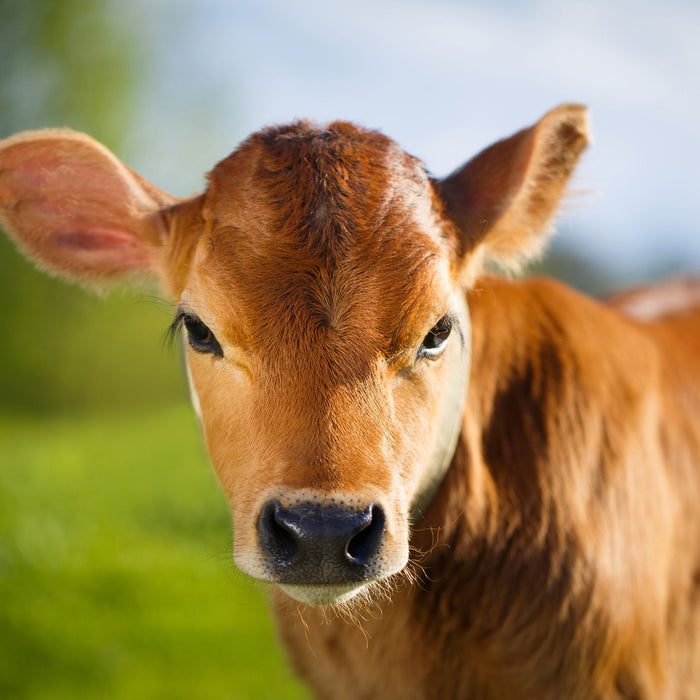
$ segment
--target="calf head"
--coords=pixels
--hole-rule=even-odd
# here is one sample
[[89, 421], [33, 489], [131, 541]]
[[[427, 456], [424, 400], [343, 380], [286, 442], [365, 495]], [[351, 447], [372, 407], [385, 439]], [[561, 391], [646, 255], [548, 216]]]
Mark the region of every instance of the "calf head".
[[177, 304], [173, 330], [183, 326], [192, 396], [215, 470], [229, 500], [234, 520], [234, 559], [241, 570], [257, 579], [277, 583], [294, 598], [312, 604], [340, 603], [371, 582], [399, 573], [408, 562], [410, 529], [430, 503], [448, 467], [461, 428], [469, 361], [470, 327], [463, 292], [488, 259], [512, 267], [539, 251], [568, 179], [588, 137], [584, 109], [567, 104], [550, 112], [536, 125], [490, 147], [445, 180], [431, 179], [420, 163], [383, 135], [338, 121], [323, 129], [304, 122], [257, 132], [211, 171], [205, 193], [183, 201], [170, 197], [121, 164], [108, 150], [86, 136], [65, 130], [32, 131], [0, 142], [0, 211], [6, 229], [28, 256], [53, 273], [97, 287], [138, 272], [155, 277]]

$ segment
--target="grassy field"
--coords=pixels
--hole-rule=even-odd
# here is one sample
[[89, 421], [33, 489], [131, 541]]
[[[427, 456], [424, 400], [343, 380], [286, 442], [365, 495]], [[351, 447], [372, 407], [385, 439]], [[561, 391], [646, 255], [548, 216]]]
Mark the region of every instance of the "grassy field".
[[178, 405], [142, 415], [104, 415], [88, 418], [22, 418], [0, 414], [0, 697], [13, 699], [138, 698], [197, 699], [307, 698], [284, 664], [264, 601], [264, 591], [236, 572], [230, 560], [230, 522], [227, 507], [207, 463], [196, 423], [188, 406]]

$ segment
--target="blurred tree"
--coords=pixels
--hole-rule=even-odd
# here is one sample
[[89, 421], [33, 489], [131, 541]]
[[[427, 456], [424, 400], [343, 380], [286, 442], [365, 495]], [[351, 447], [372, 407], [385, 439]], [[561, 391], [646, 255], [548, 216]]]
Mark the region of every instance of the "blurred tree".
[[[47, 411], [126, 406], [172, 400], [182, 392], [176, 379], [178, 359], [162, 350], [161, 338], [169, 317], [166, 304], [143, 303], [143, 296], [128, 300], [121, 294], [101, 299], [35, 272], [4, 235], [0, 235], [0, 410]], [[0, 138], [24, 129], [62, 125], [86, 131], [118, 153], [134, 115], [132, 107], [146, 50], [139, 22], [128, 13], [131, 6], [102, 0], [0, 0]]]
[[89, 133], [113, 149], [118, 149], [131, 113], [131, 102], [139, 63], [143, 60], [142, 43], [137, 24], [130, 21], [128, 13], [115, 11], [114, 3], [98, 0], [0, 0], [0, 64], [5, 67], [0, 77], [0, 131], [4, 134], [17, 130], [44, 126], [67, 125]]
[[568, 284], [585, 293], [597, 296], [610, 292], [616, 280], [611, 272], [577, 252], [557, 243], [556, 237], [550, 248], [542, 260], [530, 266], [527, 272], [532, 275], [544, 275], [563, 280]]

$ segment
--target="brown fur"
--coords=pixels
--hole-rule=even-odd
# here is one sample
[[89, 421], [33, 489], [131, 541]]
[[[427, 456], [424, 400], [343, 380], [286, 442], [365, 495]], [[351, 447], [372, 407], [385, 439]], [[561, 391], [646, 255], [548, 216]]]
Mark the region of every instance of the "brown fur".
[[413, 536], [422, 575], [418, 585], [399, 589], [377, 620], [370, 616], [355, 628], [347, 621], [312, 610], [297, 610], [279, 596], [275, 599], [280, 629], [297, 665], [323, 698], [694, 698], [700, 687], [698, 586], [699, 496], [700, 313], [642, 326], [551, 281], [539, 280], [511, 283], [488, 278], [469, 295], [474, 329], [470, 397], [457, 455], [435, 503]]
[[[297, 586], [301, 600], [336, 604], [318, 607], [294, 601], [278, 589], [271, 591], [279, 632], [295, 668], [320, 698], [693, 698], [700, 694], [700, 550], [700, 472], [700, 311], [683, 302], [645, 322], [622, 315], [627, 303], [600, 304], [549, 280], [506, 281], [481, 275], [485, 260], [515, 266], [540, 250], [575, 163], [587, 142], [585, 111], [571, 104], [552, 111], [535, 125], [487, 149], [444, 181], [430, 180], [421, 165], [384, 136], [339, 121], [324, 129], [302, 122], [257, 133], [212, 170], [205, 194], [175, 203], [84, 136], [63, 132], [30, 133], [0, 144], [0, 211], [10, 232], [31, 255], [68, 277], [94, 283], [145, 265], [145, 260], [187, 314], [196, 314], [217, 337], [222, 354], [188, 351], [188, 366], [211, 458], [233, 510], [235, 560], [241, 569], [258, 579], [286, 585], [260, 552], [257, 524], [262, 505], [274, 497], [284, 503], [380, 504], [386, 513], [386, 526], [372, 581], [346, 603], [330, 583]], [[416, 351], [432, 326], [448, 312], [460, 323], [439, 360], [416, 360]], [[84, 211], [78, 196], [59, 202], [68, 187], [43, 169], [56, 167], [56, 151], [65, 159], [64, 172], [91, 174]], [[469, 391], [455, 404], [445, 402], [471, 350]], [[105, 236], [93, 211], [97, 191], [110, 198], [110, 236]], [[444, 465], [441, 451], [449, 441], [451, 420], [460, 428], [458, 444]], [[59, 213], [53, 229], [36, 211], [43, 207]], [[32, 184], [50, 178], [42, 204]], [[458, 299], [467, 291], [469, 319]]]

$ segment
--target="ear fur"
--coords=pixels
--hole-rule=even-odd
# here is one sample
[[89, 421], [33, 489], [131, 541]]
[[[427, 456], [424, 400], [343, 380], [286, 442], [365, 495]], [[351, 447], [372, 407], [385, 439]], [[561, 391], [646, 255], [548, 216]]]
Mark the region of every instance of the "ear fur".
[[536, 124], [490, 146], [448, 177], [435, 183], [436, 192], [442, 201], [446, 217], [454, 225], [458, 251], [466, 277], [473, 275], [475, 265], [482, 266], [485, 260], [516, 271], [524, 262], [537, 256], [542, 250], [549, 237], [552, 221], [578, 159], [590, 141], [587, 111], [582, 105], [564, 104], [549, 112]]
[[96, 286], [139, 272], [153, 273], [157, 271], [160, 247], [166, 234], [159, 212], [177, 201], [148, 182], [122, 164], [109, 150], [88, 136], [68, 129], [48, 129], [22, 133], [0, 142], [0, 222], [25, 254], [44, 268], [62, 277]]

